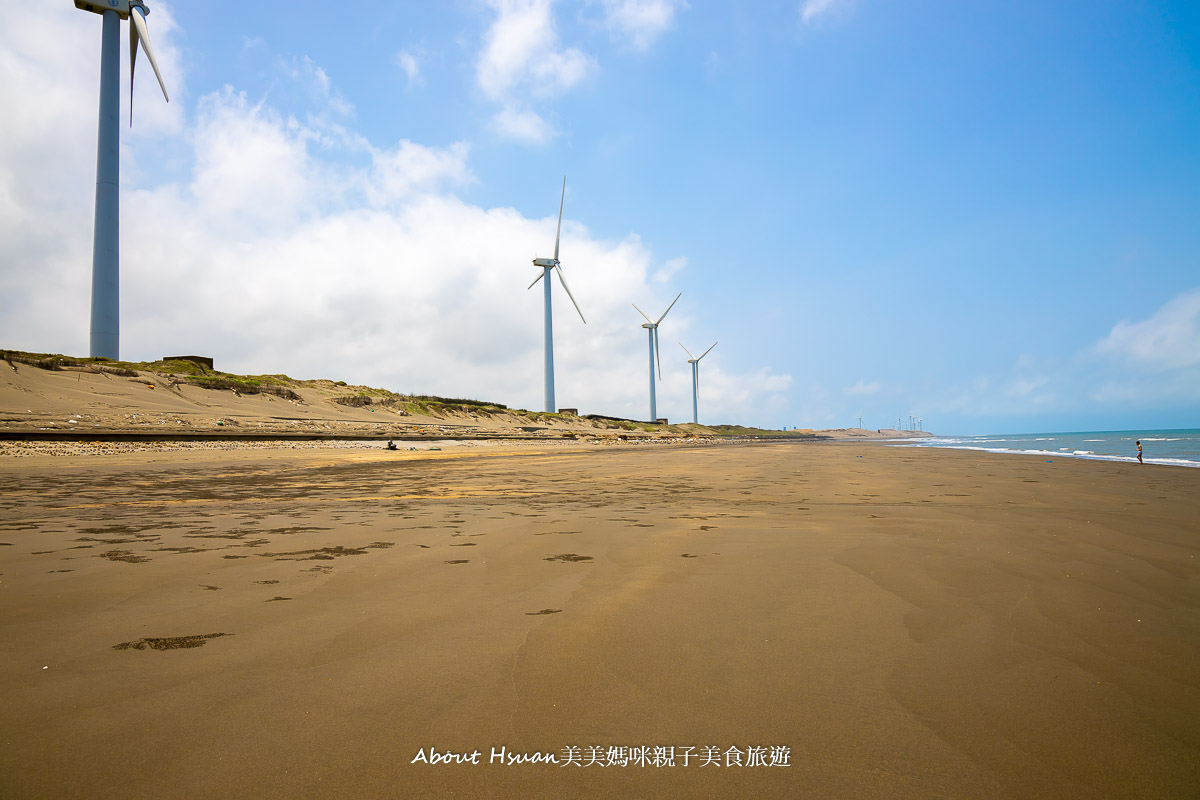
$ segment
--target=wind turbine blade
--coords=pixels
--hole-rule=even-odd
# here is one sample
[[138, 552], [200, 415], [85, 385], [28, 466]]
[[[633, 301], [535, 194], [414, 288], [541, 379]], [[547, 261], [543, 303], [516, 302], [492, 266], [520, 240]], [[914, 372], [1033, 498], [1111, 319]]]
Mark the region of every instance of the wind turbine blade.
[[673, 306], [678, 300], [682, 293], [679, 293], [668, 308], [659, 319], [655, 324], [661, 323], [661, 322], [669, 312]]
[[685, 351], [688, 354], [689, 358], [695, 360], [694, 357], [687, 348], [683, 345], [682, 346], [682, 342], [679, 342], [680, 345]]
[[635, 304], [631, 304], [647, 321], [649, 323], [654, 324], [652, 320], [639, 308]]
[[[137, 6], [132, 6], [130, 10], [130, 19], [137, 36], [140, 40], [150, 61], [166, 101], [169, 102], [169, 98], [151, 46], [143, 14], [144, 10]], [[134, 48], [131, 47], [131, 59], [134, 55]], [[131, 37], [135, 34], [131, 30]], [[132, 68], [131, 70], [131, 82], [132, 80]]]
[[695, 366], [696, 371], [695, 374], [695, 392], [696, 398], [698, 401], [699, 391], [699, 379], [698, 362]]
[[[139, 39], [136, 25], [131, 22], [129, 29], [130, 78], [130, 127], [132, 127], [133, 114], [134, 76]], [[131, 13], [130, 17], [137, 16]]]
[[661, 356], [660, 352], [658, 331], [657, 327], [652, 328], [653, 334], [654, 346], [658, 369], [658, 377], [661, 382]]
[[542, 269], [539, 273], [537, 278], [531, 283], [527, 289], [532, 289], [534, 285], [544, 277], [545, 272]]
[[564, 288], [580, 316], [582, 321], [586, 324], [586, 320], [572, 294], [567, 284], [563, 273], [560, 267], [556, 266], [555, 269]]
[[554, 259], [557, 264], [559, 258], [559, 245], [561, 229], [561, 225], [563, 206], [563, 202], [565, 198], [565, 174], [564, 177], [562, 191], [560, 198], [560, 209], [558, 221], [558, 226], [556, 232], [556, 238], [554, 254]]
[[715, 347], [718, 342], [714, 342], [714, 345], [713, 345], [704, 352], [697, 361], [701, 359], [711, 351]]

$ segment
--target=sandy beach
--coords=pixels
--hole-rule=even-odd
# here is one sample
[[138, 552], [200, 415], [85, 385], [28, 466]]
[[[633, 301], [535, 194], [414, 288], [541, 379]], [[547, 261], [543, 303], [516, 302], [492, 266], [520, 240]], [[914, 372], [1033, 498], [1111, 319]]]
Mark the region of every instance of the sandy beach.
[[508, 444], [415, 451], [259, 448], [0, 457], [0, 693], [0, 793], [11, 798], [586, 797], [1085, 798], [1188, 797], [1200, 794], [1200, 585], [1200, 470], [837, 443], [637, 447], [576, 444], [514, 447]]

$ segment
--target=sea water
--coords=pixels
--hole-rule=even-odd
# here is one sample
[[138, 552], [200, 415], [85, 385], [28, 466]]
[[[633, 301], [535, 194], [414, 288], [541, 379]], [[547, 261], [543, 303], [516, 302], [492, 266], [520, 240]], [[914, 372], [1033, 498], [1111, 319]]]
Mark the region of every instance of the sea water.
[[1050, 457], [1065, 457], [1114, 461], [1137, 462], [1137, 440], [1142, 442], [1144, 463], [1200, 467], [1200, 429], [1179, 429], [1175, 430], [1149, 430], [1016, 434], [965, 436], [941, 436], [909, 441], [899, 446], [956, 448], [995, 452], [1032, 454]]

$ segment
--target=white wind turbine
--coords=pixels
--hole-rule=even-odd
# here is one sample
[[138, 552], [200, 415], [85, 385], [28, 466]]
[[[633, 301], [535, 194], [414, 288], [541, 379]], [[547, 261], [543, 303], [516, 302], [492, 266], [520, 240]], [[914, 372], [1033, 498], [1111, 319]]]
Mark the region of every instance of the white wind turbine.
[[530, 290], [540, 280], [544, 280], [544, 388], [545, 408], [546, 412], [556, 412], [554, 385], [553, 335], [552, 315], [551, 270], [556, 271], [560, 281], [584, 323], [586, 321], [565, 280], [559, 260], [559, 248], [563, 203], [565, 196], [565, 175], [564, 177], [553, 259], [533, 258], [533, 265], [542, 269], [538, 276], [530, 285]]
[[658, 364], [658, 377], [661, 381], [661, 359], [659, 354], [658, 331], [658, 326], [682, 294], [680, 292], [656, 322], [654, 321], [633, 303], [633, 306], [648, 322], [640, 327], [648, 329], [649, 343], [650, 404], [650, 423], [657, 421], [656, 404], [655, 365]]
[[119, 22], [127, 18], [130, 22], [130, 126], [132, 122], [133, 77], [139, 43], [144, 47], [165, 99], [169, 99], [149, 41], [145, 20], [148, 10], [142, 0], [74, 0], [77, 8], [103, 16], [93, 257], [90, 338], [90, 356], [119, 359]]
[[698, 357], [693, 356], [680, 341], [681, 346], [689, 356], [688, 362], [691, 366], [692, 370], [693, 384], [693, 423], [698, 423], [698, 363], [703, 358], [716, 346], [716, 342], [702, 354]]

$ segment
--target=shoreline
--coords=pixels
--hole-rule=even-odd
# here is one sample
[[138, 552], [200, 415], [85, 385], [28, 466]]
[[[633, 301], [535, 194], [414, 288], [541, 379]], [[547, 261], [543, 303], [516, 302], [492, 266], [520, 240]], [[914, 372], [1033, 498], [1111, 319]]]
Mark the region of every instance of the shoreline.
[[[959, 437], [949, 436], [945, 437], [932, 437], [928, 440], [899, 443], [892, 443], [893, 446], [917, 449], [942, 450], [953, 450], [990, 453], [1002, 455], [1025, 455], [1049, 458], [1060, 458], [1103, 462], [1189, 468], [1200, 468], [1200, 459], [1161, 457], [1144, 457], [1144, 461], [1140, 464], [1135, 456], [1091, 452], [1038, 449], [1024, 449], [1000, 447], [991, 447], [955, 442]], [[950, 444], [932, 443], [939, 439], [950, 440]], [[1051, 433], [1041, 435], [1046, 437], [1065, 434]]]
[[[520, 437], [502, 436], [438, 437], [431, 433], [420, 437], [390, 437], [399, 443], [394, 452], [383, 446], [388, 437], [286, 436], [145, 436], [134, 434], [118, 437], [0, 438], [0, 467], [8, 460], [106, 457], [135, 454], [269, 452], [312, 451], [378, 453], [380, 458], [432, 457], [439, 451], [452, 452], [458, 457], [473, 453], [493, 455], [531, 451], [561, 452], [627, 448], [685, 448], [781, 445], [802, 445], [812, 447], [820, 445], [886, 447], [932, 451], [953, 451], [1004, 456], [1026, 456], [1052, 462], [1054, 457], [1073, 460], [1137, 465], [1136, 459], [1127, 457], [980, 447], [961, 445], [930, 445], [898, 439], [839, 438], [777, 439], [766, 437], [634, 437], [627, 439], [581, 436], [576, 438], [535, 436]], [[1200, 468], [1200, 462], [1147, 458], [1142, 466]]]

